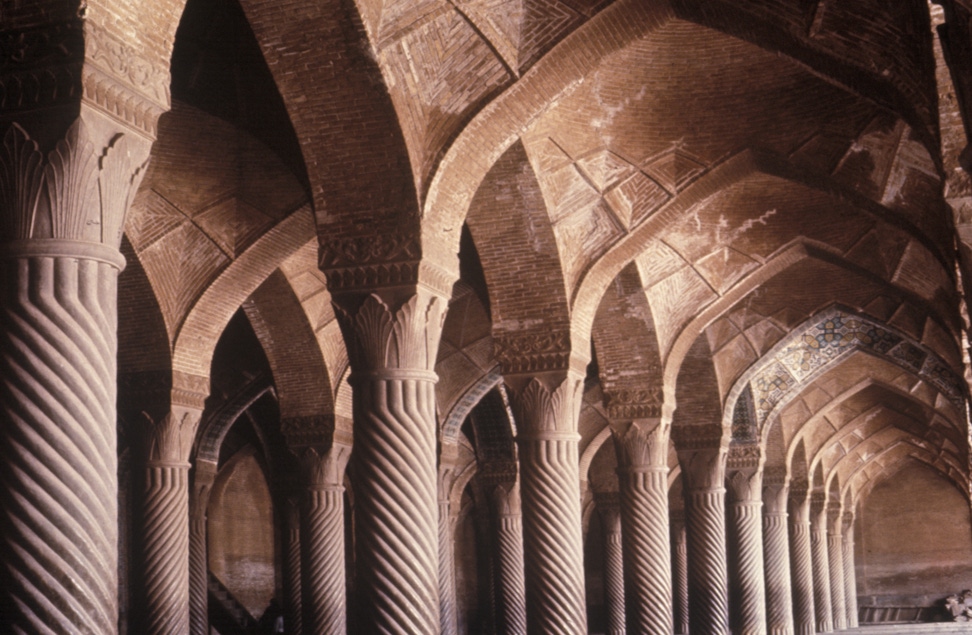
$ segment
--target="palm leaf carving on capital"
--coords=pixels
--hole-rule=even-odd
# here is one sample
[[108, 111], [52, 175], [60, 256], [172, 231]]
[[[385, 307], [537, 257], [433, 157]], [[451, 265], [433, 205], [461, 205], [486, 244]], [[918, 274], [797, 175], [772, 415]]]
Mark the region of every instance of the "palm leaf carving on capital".
[[369, 294], [353, 317], [337, 306], [337, 313], [351, 328], [350, 336], [354, 344], [353, 360], [361, 369], [404, 368], [416, 368], [432, 370], [445, 317], [445, 302], [436, 296], [429, 297], [425, 294], [415, 294], [395, 312], [376, 294]]
[[140, 184], [147, 171], [149, 159], [141, 156], [147, 154], [145, 145], [139, 146], [132, 136], [123, 134], [115, 137], [107, 147], [98, 162], [99, 166], [98, 183], [100, 195], [101, 222], [101, 233], [100, 242], [115, 247], [120, 244], [123, 231], [125, 214], [130, 207]]
[[615, 430], [613, 435], [618, 453], [621, 468], [648, 466], [667, 467], [668, 449], [668, 425], [659, 423], [654, 425], [636, 421], [623, 430]]
[[154, 422], [147, 413], [141, 413], [151, 426], [150, 434], [149, 459], [153, 461], [172, 462], [183, 462], [188, 461], [197, 426], [199, 422], [201, 413], [193, 410], [186, 410], [181, 412], [170, 412], [158, 422]]
[[4, 212], [3, 240], [25, 239], [29, 237], [43, 181], [43, 157], [38, 146], [19, 125], [13, 124], [5, 134], [0, 162], [0, 203]]
[[318, 488], [340, 486], [343, 482], [346, 467], [350, 456], [351, 448], [342, 444], [335, 444], [330, 450], [320, 452], [314, 448], [305, 448], [299, 457], [299, 461], [302, 475], [308, 486]]
[[567, 376], [552, 392], [539, 378], [533, 378], [514, 400], [518, 420], [535, 431], [558, 432], [572, 432], [581, 403], [582, 381]]
[[[50, 227], [44, 229], [41, 217], [35, 220], [32, 237], [46, 237], [80, 240], [89, 239], [92, 234], [91, 225], [100, 225], [100, 207], [96, 185], [97, 173], [97, 163], [94, 149], [83, 121], [79, 118], [72, 125], [50, 154], [45, 171], [45, 183], [50, 205], [48, 212]], [[99, 227], [94, 235], [100, 237], [101, 231]], [[35, 232], [42, 232], [42, 236], [37, 236]]]

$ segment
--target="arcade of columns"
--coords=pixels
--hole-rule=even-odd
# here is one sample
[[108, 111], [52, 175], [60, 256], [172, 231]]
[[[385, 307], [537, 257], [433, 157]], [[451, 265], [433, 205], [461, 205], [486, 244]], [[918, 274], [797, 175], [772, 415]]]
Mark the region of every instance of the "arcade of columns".
[[[143, 634], [209, 633], [207, 508], [229, 428], [256, 402], [271, 398], [278, 408], [280, 569], [287, 623], [301, 633], [456, 633], [462, 629], [455, 536], [466, 489], [474, 484], [493, 550], [491, 628], [498, 633], [585, 633], [588, 626], [584, 545], [595, 510], [602, 531], [608, 632], [807, 635], [858, 626], [855, 515], [874, 488], [916, 461], [939, 474], [970, 502], [965, 305], [972, 189], [963, 165], [972, 113], [972, 6], [965, 0], [928, 3], [648, 0], [314, 0], [32, 1], [0, 9], [0, 201], [3, 207], [0, 429], [0, 621], [13, 633], [115, 633], [126, 602]], [[216, 343], [235, 315], [246, 318], [272, 375], [225, 380]], [[243, 16], [238, 35], [259, 59], [232, 69], [203, 55], [212, 6]], [[218, 109], [215, 90], [190, 74], [231, 70], [247, 79], [236, 88], [274, 112], [260, 125]], [[119, 520], [138, 540], [120, 544]], [[353, 545], [345, 545], [346, 517], [353, 517]], [[132, 493], [119, 515], [119, 487]], [[348, 552], [354, 593], [347, 594]]]

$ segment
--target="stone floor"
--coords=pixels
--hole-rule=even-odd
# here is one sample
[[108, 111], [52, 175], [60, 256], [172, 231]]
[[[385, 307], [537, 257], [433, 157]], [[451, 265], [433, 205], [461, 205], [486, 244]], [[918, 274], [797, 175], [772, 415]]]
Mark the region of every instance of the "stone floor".
[[972, 633], [972, 622], [968, 623], [938, 623], [916, 624], [874, 625], [863, 626], [858, 628], [841, 631], [841, 633], [848, 634], [864, 633], [868, 635], [905, 635], [931, 633]]

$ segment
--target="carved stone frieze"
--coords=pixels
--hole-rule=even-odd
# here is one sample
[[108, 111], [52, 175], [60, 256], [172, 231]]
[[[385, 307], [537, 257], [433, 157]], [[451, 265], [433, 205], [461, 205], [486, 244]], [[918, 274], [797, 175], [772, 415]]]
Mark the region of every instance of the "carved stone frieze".
[[673, 441], [679, 450], [688, 450], [714, 448], [722, 446], [725, 437], [723, 428], [718, 425], [682, 425], [673, 427], [672, 432]]
[[169, 109], [170, 103], [169, 89], [170, 79], [168, 64], [146, 59], [140, 50], [121, 40], [92, 20], [87, 20], [84, 25], [85, 47], [85, 61], [82, 77], [85, 102], [154, 139], [156, 135], [158, 117]]
[[281, 419], [281, 431], [291, 449], [296, 449], [310, 446], [329, 447], [334, 436], [335, 426], [335, 419], [333, 415], [307, 415], [309, 416], [289, 417]]
[[487, 488], [494, 486], [505, 485], [511, 484], [517, 480], [518, 472], [518, 467], [516, 461], [512, 459], [494, 459], [480, 465], [475, 477]]
[[201, 410], [205, 407], [205, 402], [209, 395], [210, 385], [210, 378], [175, 370], [172, 374], [172, 388], [171, 399], [172, 403], [192, 408], [197, 408]]
[[77, 100], [80, 90], [81, 70], [85, 47], [82, 20], [73, 20], [65, 22], [38, 27], [0, 32], [0, 107], [5, 116], [14, 113], [72, 103]]
[[755, 444], [734, 444], [730, 445], [727, 457], [727, 470], [754, 470], [760, 467], [762, 455], [760, 446]]
[[631, 390], [615, 390], [607, 391], [605, 395], [605, 402], [609, 418], [613, 420], [643, 418], [660, 418], [663, 401], [662, 388], [659, 386], [650, 388]]
[[571, 360], [570, 335], [567, 331], [531, 331], [529, 332], [516, 332], [494, 333], [493, 340], [495, 354], [502, 367], [504, 374], [520, 374], [564, 370], [569, 369]]

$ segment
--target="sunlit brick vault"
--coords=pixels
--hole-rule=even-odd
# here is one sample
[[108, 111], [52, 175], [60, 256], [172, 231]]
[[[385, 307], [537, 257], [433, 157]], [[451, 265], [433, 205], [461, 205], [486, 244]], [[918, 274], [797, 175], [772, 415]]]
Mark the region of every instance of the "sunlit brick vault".
[[4, 0], [0, 13], [0, 633], [199, 635], [268, 632], [279, 614], [287, 633], [801, 635], [858, 628], [863, 623], [943, 619], [943, 598], [972, 586], [967, 298], [972, 297], [972, 0], [425, 0]]

